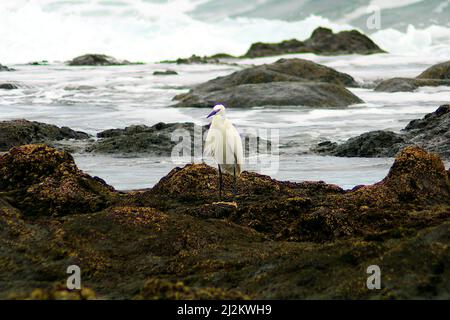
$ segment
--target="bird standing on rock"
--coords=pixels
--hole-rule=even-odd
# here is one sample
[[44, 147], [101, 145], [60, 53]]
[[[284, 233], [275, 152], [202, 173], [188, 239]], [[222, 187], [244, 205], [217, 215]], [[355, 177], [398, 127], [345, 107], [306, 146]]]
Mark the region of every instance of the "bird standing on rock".
[[208, 118], [212, 117], [211, 125], [206, 138], [205, 147], [205, 154], [211, 155], [215, 160], [218, 165], [219, 177], [219, 197], [222, 198], [222, 172], [228, 173], [233, 175], [233, 195], [235, 200], [237, 193], [237, 177], [241, 174], [244, 155], [241, 137], [231, 121], [227, 119], [224, 105], [219, 104], [214, 106], [212, 112], [206, 117]]

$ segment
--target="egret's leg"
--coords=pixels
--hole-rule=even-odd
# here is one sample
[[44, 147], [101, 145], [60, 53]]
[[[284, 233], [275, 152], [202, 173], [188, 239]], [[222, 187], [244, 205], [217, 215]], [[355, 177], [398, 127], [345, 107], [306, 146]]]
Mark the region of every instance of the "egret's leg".
[[222, 196], [222, 174], [221, 170], [220, 165], [218, 165], [219, 177], [218, 181], [219, 187], [219, 200], [221, 200]]
[[233, 168], [233, 179], [234, 177], [233, 184], [233, 195], [234, 201], [236, 201], [237, 191], [237, 182], [236, 169], [236, 165], [234, 165]]

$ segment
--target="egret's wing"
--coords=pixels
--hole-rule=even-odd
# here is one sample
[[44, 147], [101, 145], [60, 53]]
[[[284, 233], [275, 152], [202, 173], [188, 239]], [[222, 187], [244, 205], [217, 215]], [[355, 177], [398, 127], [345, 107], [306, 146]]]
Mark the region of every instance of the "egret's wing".
[[210, 128], [208, 131], [205, 141], [204, 154], [207, 155], [214, 157], [215, 155], [216, 144], [218, 139], [216, 137], [218, 132], [214, 122], [214, 120], [211, 124]]
[[227, 145], [227, 152], [231, 152], [233, 156], [235, 162], [238, 166], [238, 170], [237, 170], [240, 174], [242, 166], [244, 160], [243, 147], [241, 138], [239, 133], [235, 127], [233, 126], [231, 122], [227, 121], [226, 124], [226, 131], [227, 139], [226, 137]]

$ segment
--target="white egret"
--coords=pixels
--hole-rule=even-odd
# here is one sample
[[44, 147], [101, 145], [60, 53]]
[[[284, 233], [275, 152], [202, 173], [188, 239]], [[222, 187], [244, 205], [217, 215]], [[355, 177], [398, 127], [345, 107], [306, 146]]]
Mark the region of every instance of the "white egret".
[[213, 117], [205, 142], [205, 154], [209, 154], [214, 158], [218, 165], [219, 177], [219, 197], [222, 197], [222, 171], [233, 175], [233, 194], [235, 199], [237, 192], [237, 178], [241, 173], [244, 155], [243, 154], [243, 148], [241, 138], [238, 132], [230, 120], [227, 119], [224, 105], [216, 105], [207, 117], [208, 118]]

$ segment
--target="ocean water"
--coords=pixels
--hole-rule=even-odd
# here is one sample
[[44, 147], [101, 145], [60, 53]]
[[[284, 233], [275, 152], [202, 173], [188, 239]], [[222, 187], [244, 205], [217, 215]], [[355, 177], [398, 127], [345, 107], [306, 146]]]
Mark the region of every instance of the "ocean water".
[[[338, 31], [356, 27], [363, 29], [358, 22], [364, 15], [364, 6], [355, 7], [356, 0], [333, 10], [318, 10], [307, 1], [280, 1], [277, 15], [273, 1], [249, 1], [245, 8], [232, 1], [179, 0], [169, 1], [49, 1], [3, 1], [0, 5], [0, 62], [16, 68], [17, 72], [0, 72], [0, 82], [16, 82], [21, 87], [17, 90], [0, 90], [0, 120], [23, 118], [69, 127], [93, 134], [109, 128], [120, 128], [133, 124], [151, 125], [160, 122], [191, 122], [206, 124], [206, 109], [172, 108], [172, 96], [187, 91], [189, 86], [253, 65], [274, 62], [281, 57], [238, 60], [237, 65], [165, 65], [156, 61], [194, 54], [211, 54], [222, 52], [240, 55], [255, 41], [278, 41], [291, 38], [305, 39], [317, 26], [326, 26]], [[378, 181], [386, 175], [393, 159], [338, 158], [306, 154], [308, 149], [320, 141], [329, 140], [340, 142], [367, 131], [382, 129], [399, 131], [410, 121], [435, 110], [439, 105], [450, 101], [450, 87], [423, 88], [411, 93], [378, 93], [369, 88], [377, 81], [395, 76], [414, 77], [431, 65], [450, 59], [450, 29], [447, 21], [440, 21], [441, 12], [449, 13], [448, 1], [426, 1], [428, 6], [435, 5], [437, 19], [423, 20], [419, 8], [415, 22], [410, 14], [408, 25], [387, 24], [384, 29], [368, 31], [373, 40], [390, 53], [365, 56], [319, 56], [311, 54], [298, 54], [284, 56], [306, 58], [350, 74], [365, 88], [350, 89], [366, 103], [339, 109], [314, 109], [300, 106], [266, 107], [229, 110], [228, 115], [240, 130], [273, 128], [280, 131], [279, 169], [271, 175], [275, 178], [294, 181], [321, 180], [347, 188]], [[168, 158], [148, 156], [128, 157], [82, 154], [73, 155], [80, 168], [93, 175], [99, 176], [118, 189], [133, 189], [150, 187], [177, 165]], [[62, 62], [88, 52], [106, 53], [121, 59], [147, 62], [143, 65], [109, 67], [68, 67]], [[399, 9], [408, 12], [426, 2], [409, 0], [399, 2], [395, 8], [387, 2], [375, 1], [386, 13], [386, 20]], [[301, 16], [287, 15], [286, 7], [296, 7], [303, 2], [315, 15]], [[174, 76], [153, 76], [153, 71], [169, 69], [179, 72]], [[26, 63], [45, 59], [51, 62], [48, 66], [31, 66]], [[258, 171], [258, 167], [248, 165], [247, 169]]]

